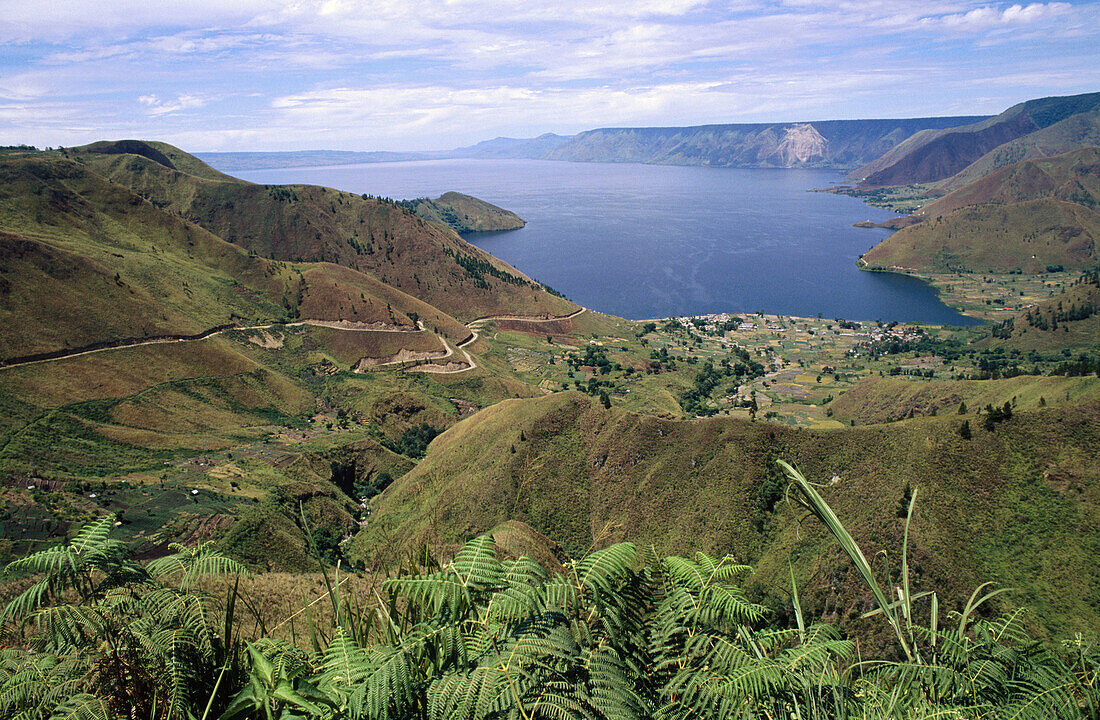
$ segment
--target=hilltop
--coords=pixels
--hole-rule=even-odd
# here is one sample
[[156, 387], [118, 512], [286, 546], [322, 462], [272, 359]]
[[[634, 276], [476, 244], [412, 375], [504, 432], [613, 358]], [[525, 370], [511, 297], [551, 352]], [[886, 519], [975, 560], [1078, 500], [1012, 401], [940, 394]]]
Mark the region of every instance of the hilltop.
[[458, 237], [453, 231], [425, 221], [394, 201], [306, 185], [267, 186], [253, 184], [231, 178], [223, 180], [183, 172], [122, 148], [115, 152], [74, 147], [72, 156], [112, 182], [146, 199], [160, 209], [176, 215], [260, 257], [284, 261], [334, 263], [374, 277], [388, 285], [420, 299], [454, 317], [464, 319], [518, 311], [527, 314], [568, 314], [576, 306], [548, 293], [537, 282]]
[[441, 224], [459, 233], [515, 230], [524, 226], [526, 222], [514, 213], [474, 197], [453, 191], [445, 193], [437, 199], [422, 198], [407, 202], [414, 208], [417, 215], [427, 220]]

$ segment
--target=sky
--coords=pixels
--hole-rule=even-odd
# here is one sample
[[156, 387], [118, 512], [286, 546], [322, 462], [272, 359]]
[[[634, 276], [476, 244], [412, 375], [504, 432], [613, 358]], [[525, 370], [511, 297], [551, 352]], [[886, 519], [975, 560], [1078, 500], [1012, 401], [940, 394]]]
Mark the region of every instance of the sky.
[[547, 132], [570, 134], [597, 127], [654, 126], [997, 113], [1027, 98], [1100, 91], [1100, 6], [1096, 2], [996, 3], [961, 0], [714, 1], [702, 0], [571, 0], [511, 2], [499, 0], [0, 0], [0, 144], [70, 146], [102, 139], [136, 138], [167, 141], [189, 151], [368, 150], [444, 150], [499, 136], [530, 137]]

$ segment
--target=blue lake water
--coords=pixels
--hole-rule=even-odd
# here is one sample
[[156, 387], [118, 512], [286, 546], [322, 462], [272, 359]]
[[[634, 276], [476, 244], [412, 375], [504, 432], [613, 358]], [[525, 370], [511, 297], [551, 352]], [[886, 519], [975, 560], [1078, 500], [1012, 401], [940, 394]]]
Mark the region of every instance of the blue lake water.
[[725, 312], [759, 312], [847, 319], [915, 321], [942, 324], [975, 323], [943, 304], [929, 286], [910, 277], [858, 271], [855, 259], [888, 234], [888, 230], [852, 228], [853, 221], [888, 219], [892, 213], [871, 208], [852, 198], [808, 191], [842, 181], [834, 171], [710, 168], [515, 160], [441, 160], [235, 172], [243, 179], [266, 184], [307, 183], [396, 198], [435, 197], [451, 189], [473, 195], [520, 214], [528, 226], [514, 232], [471, 234], [466, 239], [583, 305], [599, 311], [633, 319]]

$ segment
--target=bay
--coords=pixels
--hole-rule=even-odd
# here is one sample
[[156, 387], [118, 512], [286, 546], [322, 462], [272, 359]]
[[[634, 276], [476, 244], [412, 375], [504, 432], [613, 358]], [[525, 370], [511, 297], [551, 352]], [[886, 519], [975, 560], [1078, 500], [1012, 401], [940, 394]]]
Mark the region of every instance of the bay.
[[466, 239], [588, 308], [632, 319], [728, 312], [755, 312], [861, 320], [890, 320], [959, 325], [977, 323], [943, 304], [929, 285], [907, 276], [859, 271], [856, 258], [890, 233], [886, 230], [854, 228], [852, 222], [889, 219], [893, 213], [865, 206], [859, 199], [809, 191], [843, 181], [836, 171], [801, 169], [749, 169], [557, 162], [553, 161], [460, 159], [245, 171], [234, 173], [243, 179], [264, 184], [306, 183], [395, 198], [436, 197], [450, 189], [472, 195], [517, 213], [528, 222], [525, 228], [507, 232], [469, 234]]

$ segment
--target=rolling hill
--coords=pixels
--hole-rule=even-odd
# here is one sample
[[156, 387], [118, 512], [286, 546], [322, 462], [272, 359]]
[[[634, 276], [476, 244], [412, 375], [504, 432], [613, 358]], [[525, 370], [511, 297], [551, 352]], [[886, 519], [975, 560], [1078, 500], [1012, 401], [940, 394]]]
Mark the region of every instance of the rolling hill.
[[445, 193], [437, 199], [422, 198], [404, 203], [412, 206], [419, 217], [445, 226], [459, 233], [474, 232], [504, 231], [522, 228], [526, 222], [513, 212], [498, 207], [475, 197], [452, 191]]
[[861, 265], [869, 269], [911, 271], [1014, 272], [1037, 273], [1058, 265], [1066, 269], [1086, 269], [1100, 261], [1095, 242], [1100, 235], [1100, 149], [1085, 148], [1051, 158], [1023, 161], [998, 170], [931, 203], [913, 217], [922, 221], [897, 231], [862, 256]]
[[72, 156], [115, 183], [147, 199], [157, 207], [177, 215], [258, 256], [282, 261], [335, 263], [372, 276], [393, 287], [418, 298], [461, 320], [496, 314], [565, 315], [577, 308], [570, 302], [546, 292], [543, 287], [505, 263], [462, 240], [452, 231], [418, 217], [410, 209], [391, 201], [306, 185], [264, 186], [233, 179], [213, 179], [179, 171], [145, 156], [131, 153], [128, 144], [111, 153], [100, 147], [94, 152], [75, 147]]
[[[859, 182], [860, 186], [867, 188], [937, 182], [950, 178], [1002, 146], [1058, 124], [1078, 114], [1094, 112], [1100, 105], [1100, 92], [1073, 96], [1042, 98], [1021, 103], [992, 118], [953, 127], [921, 130], [872, 161], [851, 172], [848, 177]], [[1075, 125], [1068, 124], [1034, 141], [1031, 146], [1036, 149], [1053, 137], [1055, 147], [1060, 150], [1069, 150], [1078, 145], [1067, 145], [1066, 135], [1081, 134]], [[994, 166], [997, 162], [992, 158], [982, 163], [988, 166]], [[1092, 135], [1087, 129], [1084, 135]]]
[[[802, 524], [783, 500], [786, 484], [776, 475], [775, 458], [788, 458], [817, 482], [828, 483], [827, 498], [867, 552], [886, 550], [896, 558], [899, 522], [896, 511], [909, 486], [920, 490], [919, 511], [910, 547], [921, 582], [943, 590], [940, 597], [963, 597], [977, 582], [989, 580], [1021, 589], [1014, 600], [1033, 607], [1038, 623], [1055, 636], [1089, 624], [1095, 616], [1087, 588], [1097, 581], [1094, 569], [1082, 573], [1084, 559], [1096, 553], [1097, 459], [1092, 449], [1099, 441], [1096, 402], [1026, 410], [1022, 407], [992, 431], [982, 430], [973, 415], [974, 437], [968, 441], [957, 434], [961, 418], [945, 415], [836, 431], [806, 431], [725, 418], [674, 421], [604, 409], [596, 400], [573, 393], [561, 393], [539, 399], [502, 402], [458, 424], [435, 440], [426, 459], [376, 499], [370, 522], [356, 540], [358, 553], [370, 564], [385, 562], [427, 542], [459, 543], [507, 520], [521, 520], [573, 553], [626, 538], [655, 546], [656, 552], [728, 552], [759, 570], [752, 584], [761, 597], [784, 598], [790, 557], [799, 576], [815, 578], [805, 592], [810, 614], [851, 620], [866, 608], [862, 589], [819, 526]], [[976, 388], [967, 392], [998, 394]]]
[[998, 169], [1024, 160], [1051, 157], [1082, 148], [1100, 146], [1100, 108], [1075, 114], [1059, 122], [999, 146], [987, 153], [955, 175], [936, 184], [936, 190], [949, 192], [979, 180]]

